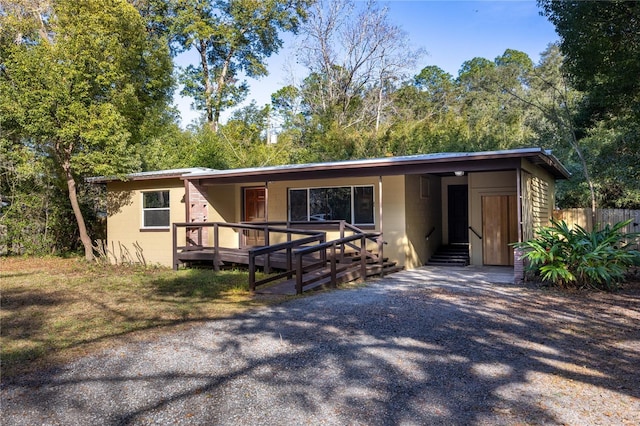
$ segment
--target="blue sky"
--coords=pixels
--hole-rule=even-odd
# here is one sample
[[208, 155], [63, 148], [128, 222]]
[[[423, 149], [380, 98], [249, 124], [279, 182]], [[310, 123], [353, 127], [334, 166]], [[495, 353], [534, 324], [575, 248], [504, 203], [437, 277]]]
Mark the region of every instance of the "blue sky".
[[[477, 57], [482, 57], [493, 60], [508, 48], [519, 50], [528, 54], [535, 64], [539, 61], [539, 55], [551, 43], [558, 40], [553, 25], [540, 15], [535, 0], [469, 1], [450, 1], [417, 0], [409, 1], [393, 0], [379, 2], [389, 8], [389, 20], [405, 31], [415, 48], [424, 48], [427, 52], [418, 65], [415, 73], [427, 65], [436, 65], [455, 77], [464, 61]], [[291, 37], [284, 37], [285, 45], [278, 55], [270, 58], [268, 62], [269, 76], [256, 80], [248, 79], [251, 89], [246, 103], [253, 99], [261, 106], [270, 102], [270, 95], [288, 82], [289, 71], [285, 69], [296, 57]], [[176, 93], [176, 104], [181, 112], [183, 127], [188, 124], [200, 114], [189, 109], [191, 99], [181, 99]], [[190, 60], [196, 60], [195, 55], [186, 54], [178, 57], [178, 65], [185, 65]], [[302, 73], [298, 78], [304, 78]]]

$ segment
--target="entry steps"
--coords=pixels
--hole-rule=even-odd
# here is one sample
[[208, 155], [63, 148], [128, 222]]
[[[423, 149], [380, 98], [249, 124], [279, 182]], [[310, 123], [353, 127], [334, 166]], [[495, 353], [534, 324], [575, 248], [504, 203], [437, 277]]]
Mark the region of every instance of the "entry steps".
[[430, 266], [466, 266], [470, 264], [469, 249], [469, 244], [453, 244], [451, 245], [445, 245], [440, 247], [431, 257], [426, 264]]

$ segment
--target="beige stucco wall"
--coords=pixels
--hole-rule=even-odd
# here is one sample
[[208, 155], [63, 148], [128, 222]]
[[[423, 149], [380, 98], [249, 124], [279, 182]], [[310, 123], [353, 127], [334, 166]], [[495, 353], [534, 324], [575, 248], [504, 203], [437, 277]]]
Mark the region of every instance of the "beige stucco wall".
[[404, 176], [385, 176], [382, 180], [383, 189], [382, 210], [383, 239], [388, 243], [384, 248], [384, 256], [395, 262], [400, 266], [407, 267], [407, 254], [412, 252], [409, 248], [408, 239], [406, 233], [406, 217], [405, 213], [406, 203], [406, 196], [404, 188], [405, 182]]
[[[240, 188], [236, 185], [230, 183], [225, 185], [216, 185], [206, 187], [206, 197], [208, 201], [208, 221], [213, 222], [221, 222], [232, 223], [240, 221], [241, 201]], [[239, 234], [237, 230], [221, 227], [219, 230], [219, 242], [222, 246], [230, 248], [237, 248], [239, 244]], [[208, 234], [208, 245], [213, 246], [214, 242], [213, 229]]]
[[[441, 214], [441, 177], [430, 175], [421, 176], [417, 175], [406, 175], [405, 180], [405, 201], [406, 233], [407, 243], [405, 247], [405, 266], [410, 269], [424, 265], [437, 248], [442, 239]], [[428, 241], [425, 236], [433, 229]]]
[[[382, 197], [383, 237], [389, 244], [384, 247], [384, 256], [405, 267], [406, 259], [420, 259], [414, 252], [413, 246], [407, 252], [408, 240], [406, 233], [405, 212], [406, 207], [405, 198], [405, 176], [391, 176], [382, 178]], [[285, 181], [269, 182], [267, 186], [267, 213], [269, 221], [286, 221], [288, 217], [288, 189], [293, 188], [329, 187], [351, 185], [372, 185], [374, 189], [374, 214], [375, 226], [372, 230], [368, 227], [364, 230], [380, 231], [380, 176], [371, 177]], [[207, 188], [207, 198], [209, 202], [209, 220], [213, 221], [238, 222], [242, 220], [242, 188], [265, 186], [264, 181], [255, 183], [224, 185], [214, 185]], [[239, 240], [238, 234], [227, 231], [221, 231], [221, 241], [231, 247], [237, 247]], [[271, 243], [287, 241], [285, 235], [271, 235]], [[339, 238], [339, 231], [328, 231], [326, 239]], [[418, 265], [421, 260], [412, 260], [410, 265]], [[417, 239], [417, 235], [412, 238]]]
[[[123, 256], [128, 257], [133, 261], [137, 261], [136, 250], [133, 244], [140, 244], [142, 255], [147, 264], [159, 264], [171, 267], [172, 261], [172, 228], [148, 230], [142, 229], [142, 192], [147, 191], [153, 191], [170, 190], [170, 223], [185, 221], [184, 184], [181, 179], [165, 179], [160, 180], [121, 182], [111, 182], [107, 184], [108, 195], [107, 210], [107, 244], [112, 256], [110, 260], [115, 262], [113, 255], [120, 261]], [[182, 241], [184, 241], [184, 233], [182, 233]]]

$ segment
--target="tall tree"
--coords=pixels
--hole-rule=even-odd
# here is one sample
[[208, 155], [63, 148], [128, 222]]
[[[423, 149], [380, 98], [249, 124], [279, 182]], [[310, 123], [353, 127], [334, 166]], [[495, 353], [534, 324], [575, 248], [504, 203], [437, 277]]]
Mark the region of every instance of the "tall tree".
[[266, 59], [279, 51], [283, 43], [279, 31], [290, 31], [295, 32], [306, 15], [306, 9], [313, 0], [171, 0], [170, 26], [176, 51], [197, 50], [199, 57], [199, 64], [190, 65], [183, 71], [181, 81], [184, 85], [183, 94], [194, 98], [194, 108], [204, 111], [208, 122], [212, 130], [217, 130], [222, 111], [236, 105], [244, 99], [248, 90], [247, 84], [239, 81], [241, 74], [255, 78], [267, 75]]
[[370, 1], [359, 7], [351, 0], [320, 0], [313, 7], [307, 22], [303, 27], [304, 38], [299, 50], [299, 60], [311, 72], [302, 87], [302, 93], [309, 108], [313, 113], [325, 117], [343, 129], [351, 127], [364, 128], [372, 126], [377, 130], [386, 111], [388, 93], [400, 84], [423, 52], [411, 48], [406, 34], [397, 26], [389, 21], [387, 8], [379, 8], [376, 2]]
[[589, 101], [593, 114], [604, 115], [620, 110], [633, 112], [636, 117], [640, 117], [640, 53], [640, 2], [615, 0], [603, 1], [575, 1], [537, 0], [543, 12], [555, 26], [561, 38], [561, 49], [566, 58], [566, 68], [573, 77], [576, 89], [589, 93]]
[[640, 175], [636, 166], [640, 160], [638, 141], [640, 114], [640, 16], [640, 1], [577, 2], [571, 1], [539, 0], [544, 13], [554, 25], [561, 38], [560, 47], [565, 57], [565, 66], [573, 85], [585, 94], [578, 116], [579, 138], [582, 145], [591, 147], [590, 159], [593, 165], [595, 179], [598, 183], [601, 201], [606, 205], [631, 208], [640, 205]]
[[92, 244], [78, 198], [78, 179], [87, 175], [113, 175], [137, 169], [140, 164], [133, 145], [141, 138], [140, 130], [148, 115], [156, 113], [170, 99], [172, 83], [170, 58], [167, 49], [147, 32], [144, 21], [136, 9], [125, 0], [101, 0], [38, 2], [34, 0], [3, 5], [0, 15], [1, 38], [0, 43], [0, 123], [8, 123], [19, 135], [21, 143], [43, 156], [50, 158], [56, 165], [56, 172], [64, 182], [87, 259], [93, 259]]

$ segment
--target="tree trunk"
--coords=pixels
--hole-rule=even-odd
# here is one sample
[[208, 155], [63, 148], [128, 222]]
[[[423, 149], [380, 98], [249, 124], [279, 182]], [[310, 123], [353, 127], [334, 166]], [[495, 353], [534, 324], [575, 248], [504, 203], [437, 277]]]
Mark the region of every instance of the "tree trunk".
[[216, 102], [213, 122], [214, 120], [216, 131], [219, 121], [220, 117], [225, 85], [225, 81], [228, 73], [229, 67], [233, 53], [233, 49], [231, 49], [224, 62], [219, 76], [217, 80], [216, 97]]
[[207, 47], [206, 40], [202, 39], [199, 42], [198, 51], [200, 55], [201, 64], [203, 72], [203, 82], [205, 89], [205, 105], [207, 121], [214, 132], [217, 131], [217, 121], [214, 121], [213, 106], [211, 100], [213, 90], [209, 76], [209, 69], [206, 55], [207, 51]]
[[376, 108], [376, 116], [375, 131], [375, 135], [379, 134], [378, 133], [381, 119], [382, 112], [383, 96], [383, 79], [381, 75], [380, 82], [380, 87], [378, 91], [378, 98]]
[[88, 234], [85, 222], [78, 201], [76, 183], [71, 170], [70, 161], [67, 157], [62, 163], [62, 167], [65, 174], [65, 178], [67, 183], [69, 199], [71, 204], [78, 227], [80, 238], [85, 250], [85, 259], [88, 261], [93, 261], [94, 259], [92, 242]]

